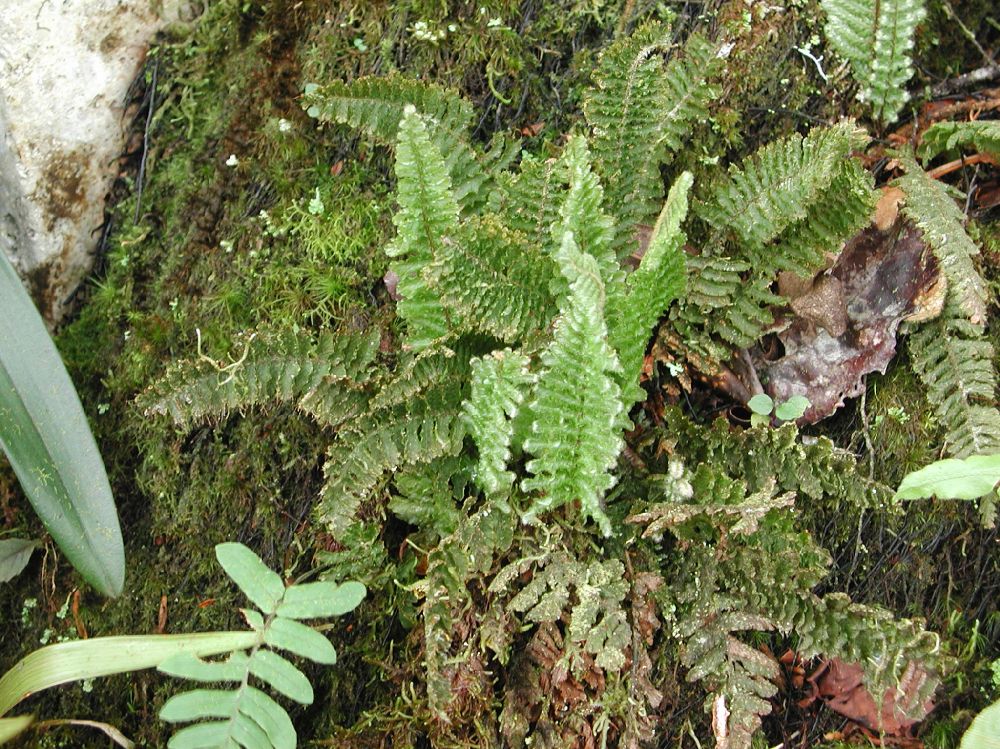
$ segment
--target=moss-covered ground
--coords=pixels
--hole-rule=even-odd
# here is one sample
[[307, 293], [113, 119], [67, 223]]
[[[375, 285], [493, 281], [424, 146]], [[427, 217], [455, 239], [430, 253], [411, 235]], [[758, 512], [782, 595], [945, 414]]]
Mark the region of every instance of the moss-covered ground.
[[[383, 283], [385, 244], [392, 235], [391, 162], [387, 151], [338, 128], [319, 129], [297, 103], [305, 83], [396, 71], [454, 86], [475, 103], [479, 141], [499, 131], [518, 132], [539, 152], [578, 122], [582, 89], [600, 46], [645, 17], [673, 18], [677, 28], [728, 29], [737, 38], [726, 89], [712, 119], [702, 124], [686, 166], [697, 172], [723, 156], [738, 156], [781, 133], [842, 113], [862, 115], [844, 68], [829, 67], [842, 98], [830, 100], [816, 85], [815, 67], [797, 50], [820, 47], [821, 15], [813, 1], [788, 2], [789, 12], [762, 17], [742, 2], [681, 3], [626, 0], [482, 0], [476, 4], [420, 0], [320, 2], [213, 0], [198, 20], [168, 30], [150, 57], [134, 103], [154, 108], [144, 152], [145, 108], [138, 112], [96, 269], [58, 343], [88, 411], [116, 493], [129, 558], [125, 593], [111, 602], [86, 592], [76, 615], [65, 605], [81, 582], [50, 545], [1, 595], [4, 665], [47, 641], [93, 635], [195, 631], [239, 627], [239, 599], [214, 562], [213, 544], [241, 540], [289, 577], [308, 571], [329, 541], [310, 521], [310, 509], [321, 484], [325, 441], [317, 428], [283, 408], [252, 412], [184, 434], [140, 414], [133, 401], [173, 360], [203, 352], [217, 359], [240, 356], [236, 332], [260, 328], [380, 327], [387, 350], [397, 340], [393, 307]], [[806, 522], [838, 561], [831, 587], [927, 620], [961, 656], [923, 738], [929, 747], [950, 748], [987, 694], [1000, 643], [998, 531], [979, 529], [971, 506], [927, 503], [900, 515], [805, 513]], [[414, 598], [391, 580], [398, 573], [381, 544], [371, 544], [371, 558], [354, 562], [367, 579], [386, 583], [352, 616], [339, 620], [332, 634], [342, 657], [336, 668], [308, 671], [318, 690], [314, 706], [292, 714], [304, 746], [426, 746], [429, 717], [419, 695], [402, 692], [415, 644], [403, 625]], [[903, 353], [885, 376], [870, 378], [864, 410], [856, 403], [818, 429], [861, 455], [862, 467], [890, 485], [938, 456], [941, 435]], [[174, 686], [157, 674], [146, 673], [61, 688], [28, 703], [39, 715], [109, 720], [142, 746], [165, 746], [169, 729], [154, 716]], [[943, 3], [931, 0], [929, 20], [918, 42], [918, 87], [983, 63]], [[0, 474], [0, 493], [7, 527], [40, 534], [38, 524], [7, 470]], [[968, 29], [997, 48], [996, 11], [989, 0], [951, 4]], [[692, 747], [688, 727], [705, 725], [700, 701], [685, 697], [672, 707], [672, 727], [662, 746]], [[1000, 289], [1000, 230], [994, 212], [980, 217], [985, 269], [995, 290]], [[63, 728], [29, 739], [41, 746], [108, 746], [101, 735]]]

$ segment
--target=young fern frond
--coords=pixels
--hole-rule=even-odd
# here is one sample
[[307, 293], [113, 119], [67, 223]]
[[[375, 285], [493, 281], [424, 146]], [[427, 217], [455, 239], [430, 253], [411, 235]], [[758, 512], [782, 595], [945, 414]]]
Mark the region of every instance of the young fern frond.
[[609, 342], [617, 352], [622, 367], [619, 379], [625, 411], [644, 396], [638, 385], [646, 349], [654, 327], [671, 303], [683, 293], [685, 285], [685, 266], [683, 246], [686, 238], [681, 226], [687, 214], [688, 203], [687, 196], [693, 181], [691, 174], [685, 171], [673, 185], [649, 240], [649, 244], [638, 268], [626, 278], [624, 294], [608, 299], [607, 319]]
[[313, 702], [313, 690], [306, 676], [276, 650], [283, 650], [321, 664], [336, 663], [336, 651], [327, 638], [300, 620], [340, 616], [356, 608], [366, 595], [365, 586], [355, 581], [339, 584], [320, 582], [285, 587], [280, 576], [268, 568], [255, 553], [239, 543], [218, 544], [215, 555], [223, 568], [258, 610], [243, 611], [258, 640], [248, 651], [235, 651], [225, 661], [206, 661], [188, 653], [164, 660], [158, 670], [174, 677], [210, 684], [234, 684], [232, 688], [197, 689], [171, 697], [164, 705], [159, 716], [169, 722], [197, 722], [173, 734], [167, 746], [171, 749], [197, 749], [208, 747], [227, 749], [295, 749], [298, 736], [285, 709], [265, 691], [251, 684], [252, 680], [306, 706]]
[[925, 162], [944, 152], [950, 152], [960, 149], [973, 150], [979, 153], [991, 156], [995, 159], [1000, 159], [1000, 120], [981, 120], [969, 122], [943, 122], [935, 123], [924, 132], [918, 153]]
[[608, 345], [605, 318], [605, 289], [597, 261], [578, 249], [571, 230], [564, 235], [559, 259], [564, 273], [570, 281], [570, 290], [556, 322], [552, 341], [542, 354], [543, 369], [530, 409], [533, 420], [530, 436], [524, 442], [525, 450], [535, 456], [525, 465], [531, 476], [521, 482], [525, 492], [539, 492], [525, 516], [525, 522], [533, 522], [538, 513], [580, 500], [583, 514], [595, 520], [604, 535], [611, 535], [611, 524], [601, 506], [601, 497], [615, 482], [610, 472], [622, 447], [621, 428], [622, 405], [620, 389], [614, 377], [621, 368], [614, 350]]
[[964, 214], [948, 194], [944, 185], [928, 176], [909, 152], [899, 152], [895, 155], [906, 173], [892, 183], [902, 189], [906, 197], [902, 212], [919, 227], [925, 240], [940, 263], [948, 282], [948, 299], [954, 299], [964, 315], [975, 325], [985, 324], [988, 293], [985, 284], [975, 267], [973, 257], [980, 252], [964, 229]]
[[826, 36], [836, 51], [850, 62], [853, 75], [861, 88], [858, 98], [871, 104], [875, 118], [884, 122], [892, 121], [909, 98], [905, 85], [913, 73], [911, 55], [916, 27], [921, 23], [926, 14], [923, 0], [821, 0], [821, 4], [827, 15]]
[[477, 484], [488, 494], [510, 491], [516, 476], [506, 468], [512, 454], [510, 449], [514, 430], [513, 422], [524, 399], [526, 391], [535, 379], [529, 371], [530, 359], [523, 354], [504, 349], [472, 361], [471, 397], [463, 404], [464, 417], [479, 454], [475, 477]]
[[[612, 245], [614, 234], [614, 223], [603, 209], [604, 195], [602, 186], [591, 167], [591, 156], [585, 139], [577, 136], [568, 141], [559, 159], [565, 163], [568, 175], [569, 187], [559, 211], [560, 221], [551, 228], [557, 254], [563, 251], [560, 246], [566, 233], [572, 231], [578, 251], [590, 255], [597, 263], [606, 295], [620, 295], [625, 276]], [[567, 278], [564, 270], [563, 275], [554, 280], [553, 287], [560, 301], [568, 290]]]
[[1000, 413], [995, 406], [996, 380], [993, 362], [995, 353], [991, 342], [983, 337], [982, 329], [968, 321], [952, 304], [948, 304], [941, 318], [924, 324], [909, 338], [912, 366], [927, 387], [928, 399], [935, 409], [941, 422], [947, 430], [946, 447], [948, 454], [954, 457], [1000, 452]]
[[397, 305], [397, 313], [408, 323], [407, 343], [415, 350], [425, 348], [449, 331], [449, 319], [433, 282], [429, 277], [429, 270], [444, 254], [443, 241], [457, 236], [459, 209], [441, 151], [432, 141], [425, 122], [411, 105], [406, 106], [400, 123], [396, 151], [397, 200], [400, 209], [392, 216], [398, 235], [385, 254], [397, 260], [392, 267], [399, 277], [398, 290], [401, 298]]
[[278, 334], [258, 333], [247, 337], [235, 347], [240, 357], [228, 363], [216, 362], [203, 355], [200, 359], [182, 361], [172, 365], [162, 379], [138, 398], [137, 403], [146, 414], [169, 415], [176, 424], [187, 428], [210, 419], [223, 418], [233, 411], [273, 403], [295, 403], [300, 409], [324, 423], [349, 418], [351, 410], [335, 413], [316, 404], [326, 400], [335, 400], [343, 405], [358, 392], [358, 385], [365, 382], [378, 349], [378, 336], [374, 334], [335, 334], [327, 331], [314, 340], [306, 334], [284, 333]]

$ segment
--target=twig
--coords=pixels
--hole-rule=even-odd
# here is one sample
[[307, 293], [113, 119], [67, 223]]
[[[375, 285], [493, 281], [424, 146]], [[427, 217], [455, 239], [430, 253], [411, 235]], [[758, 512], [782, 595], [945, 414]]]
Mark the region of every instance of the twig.
[[155, 110], [155, 100], [159, 57], [154, 62], [150, 86], [148, 107], [143, 137], [143, 147], [137, 179], [137, 193], [134, 223], [138, 224], [140, 216], [143, 187], [149, 143], [151, 121]]
[[963, 90], [969, 89], [977, 85], [995, 80], [1000, 78], [1000, 64], [990, 64], [941, 82], [931, 88], [931, 94], [935, 97], [945, 97]]
[[955, 160], [939, 166], [927, 172], [928, 176], [934, 179], [938, 179], [965, 166], [970, 166], [982, 163], [987, 163], [996, 166], [1000, 166], [996, 159], [989, 155], [985, 154], [973, 154], [973, 155]]

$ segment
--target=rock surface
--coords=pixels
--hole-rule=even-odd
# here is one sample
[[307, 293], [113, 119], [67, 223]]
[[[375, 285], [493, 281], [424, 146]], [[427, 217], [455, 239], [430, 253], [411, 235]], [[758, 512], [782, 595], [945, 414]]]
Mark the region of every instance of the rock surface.
[[146, 55], [151, 38], [164, 23], [176, 19], [182, 3], [167, 0], [157, 12], [149, 0], [0, 0], [0, 248], [12, 260], [50, 325], [57, 323], [66, 311], [76, 289], [92, 265], [103, 219], [104, 201], [115, 175], [117, 158], [122, 148], [125, 95]]

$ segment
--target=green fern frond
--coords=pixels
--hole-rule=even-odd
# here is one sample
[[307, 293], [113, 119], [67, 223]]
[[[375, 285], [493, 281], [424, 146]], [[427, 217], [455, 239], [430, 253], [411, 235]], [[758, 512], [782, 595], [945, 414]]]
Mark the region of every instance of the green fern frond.
[[620, 430], [622, 407], [620, 390], [613, 375], [621, 369], [616, 355], [607, 342], [607, 332], [604, 316], [604, 285], [596, 259], [578, 250], [572, 232], [565, 232], [560, 255], [563, 272], [570, 280], [570, 292], [555, 325], [553, 340], [542, 354], [543, 370], [529, 411], [534, 421], [523, 448], [535, 457], [525, 465], [531, 476], [522, 482], [523, 491], [539, 491], [524, 519], [530, 523], [540, 512], [576, 501], [581, 502], [583, 514], [597, 521], [603, 534], [611, 535], [610, 523], [601, 506], [601, 497], [615, 482], [610, 472], [623, 445]]
[[1000, 159], [1000, 120], [983, 120], [968, 122], [943, 122], [935, 123], [924, 132], [918, 153], [925, 162], [944, 152], [952, 152], [960, 148], [974, 151], [991, 156], [995, 159]]
[[[663, 411], [667, 429], [685, 447], [684, 454], [689, 461], [711, 466], [724, 475], [742, 477], [749, 492], [759, 492], [773, 477], [780, 492], [794, 492], [809, 499], [811, 506], [824, 506], [833, 511], [866, 508], [883, 508], [888, 504], [893, 492], [889, 487], [862, 476], [857, 469], [857, 458], [853, 453], [839, 448], [825, 436], [804, 443], [794, 425], [787, 424], [777, 428], [766, 427], [734, 431], [726, 419], [719, 419], [708, 428], [695, 425], [676, 408], [670, 407]], [[722, 495], [718, 488], [704, 491], [705, 497]]]
[[715, 330], [720, 337], [735, 347], [744, 348], [753, 344], [774, 321], [770, 307], [783, 304], [785, 300], [771, 291], [772, 280], [768, 276], [744, 282], [737, 292], [715, 322]]
[[425, 123], [413, 107], [408, 105], [400, 122], [396, 153], [397, 199], [400, 209], [392, 216], [398, 235], [386, 254], [397, 262], [391, 267], [399, 276], [398, 289], [401, 298], [397, 305], [398, 314], [408, 323], [407, 339], [411, 348], [419, 350], [445, 335], [449, 328], [448, 317], [428, 272], [434, 262], [443, 256], [443, 240], [457, 236], [459, 209], [441, 151], [431, 140]]
[[843, 166], [852, 150], [863, 148], [867, 140], [866, 134], [851, 122], [844, 122], [834, 126], [814, 128], [805, 139], [797, 133], [769, 143], [740, 165], [730, 167], [728, 177], [718, 184], [706, 204], [700, 207], [699, 213], [710, 225], [729, 228], [744, 248], [763, 248], [795, 223], [810, 218], [810, 209], [830, 195], [837, 178], [843, 176]]
[[665, 107], [660, 114], [659, 133], [668, 156], [680, 151], [689, 136], [693, 124], [708, 119], [709, 113], [708, 105], [719, 97], [719, 88], [711, 83], [724, 69], [726, 53], [700, 34], [692, 34], [685, 43], [679, 56], [675, 56], [667, 65], [663, 78], [666, 89], [664, 100]]
[[454, 533], [462, 519], [457, 502], [465, 497], [464, 490], [472, 471], [473, 461], [465, 456], [448, 456], [427, 463], [409, 466], [397, 472], [392, 478], [396, 492], [389, 501], [388, 507], [396, 516], [423, 530], [429, 530], [440, 538]]
[[322, 421], [350, 417], [350, 410], [339, 416], [314, 405], [320, 398], [349, 400], [347, 393], [357, 393], [358, 384], [366, 381], [378, 347], [378, 334], [338, 334], [327, 332], [315, 340], [304, 334], [283, 333], [277, 334], [260, 333], [246, 336], [236, 342], [237, 359], [229, 362], [216, 362], [205, 357], [173, 364], [162, 379], [139, 397], [137, 403], [144, 413], [168, 415], [180, 426], [188, 427], [212, 418], [222, 418], [236, 410], [273, 403], [296, 403], [300, 409]]
[[322, 121], [344, 124], [367, 133], [386, 144], [394, 143], [406, 106], [412, 106], [421, 115], [433, 121], [439, 129], [456, 134], [464, 133], [472, 126], [473, 112], [471, 104], [456, 93], [438, 85], [396, 76], [361, 77], [351, 82], [333, 81], [321, 86], [307, 87], [302, 102], [309, 115]]
[[527, 356], [506, 349], [472, 361], [471, 397], [463, 404], [464, 416], [479, 453], [479, 459], [475, 474], [476, 481], [485, 492], [492, 494], [509, 490], [516, 477], [506, 468], [511, 456], [510, 448], [514, 430], [513, 422], [525, 397], [525, 392], [535, 379], [529, 371], [530, 360]]
[[646, 349], [654, 327], [671, 303], [683, 293], [685, 286], [685, 265], [683, 247], [686, 238], [681, 226], [687, 214], [687, 196], [693, 182], [691, 174], [685, 171], [673, 185], [651, 235], [648, 247], [638, 268], [627, 277], [625, 294], [609, 298], [607, 316], [610, 343], [617, 352], [622, 367], [619, 384], [623, 394], [625, 411], [644, 396], [638, 384]]
[[859, 98], [872, 104], [874, 118], [887, 122], [894, 119], [909, 97], [904, 86], [913, 74], [911, 55], [914, 44], [915, 30], [925, 17], [926, 12], [923, 0], [821, 0], [821, 5], [827, 15], [826, 36], [836, 51], [850, 62], [854, 77], [861, 87]]
[[[575, 244], [579, 251], [595, 259], [604, 287], [604, 294], [609, 296], [621, 293], [624, 274], [613, 248], [614, 222], [604, 211], [603, 205], [604, 195], [602, 187], [591, 167], [591, 156], [585, 139], [578, 136], [570, 138], [560, 158], [566, 165], [569, 187], [560, 209], [560, 222], [552, 226], [552, 233], [557, 254], [561, 251], [564, 234], [573, 232]], [[565, 273], [553, 281], [554, 292], [561, 300], [569, 290]]]
[[979, 251], [964, 229], [964, 214], [948, 194], [944, 185], [928, 176], [909, 152], [900, 152], [895, 155], [906, 173], [892, 183], [901, 188], [906, 196], [903, 213], [919, 227], [927, 243], [939, 261], [949, 284], [948, 297], [955, 299], [964, 314], [975, 324], [984, 324], [986, 320], [986, 307], [988, 295], [984, 281], [976, 269], [973, 258]]
[[751, 260], [755, 267], [772, 267], [780, 271], [789, 271], [801, 274], [803, 270], [821, 267], [827, 262], [828, 253], [837, 253], [842, 244], [868, 225], [875, 208], [878, 194], [873, 188], [873, 177], [853, 158], [842, 162], [840, 169], [821, 200], [810, 206], [806, 217], [789, 226], [783, 233], [776, 246], [757, 253], [751, 253]]
[[996, 380], [994, 368], [995, 351], [990, 341], [983, 337], [982, 329], [966, 320], [947, 304], [941, 318], [923, 325], [909, 337], [910, 353], [914, 369], [927, 388], [928, 399], [947, 431], [946, 448], [949, 455], [956, 457], [1000, 452], [1000, 413], [995, 406]]
[[309, 115], [322, 121], [343, 124], [364, 132], [386, 145], [394, 145], [406, 108], [412, 106], [428, 125], [431, 139], [444, 158], [446, 170], [454, 186], [456, 198], [466, 213], [485, 203], [491, 184], [491, 178], [486, 168], [502, 166], [516, 154], [499, 141], [479, 159], [468, 143], [466, 135], [473, 122], [472, 105], [456, 93], [435, 84], [390, 75], [382, 77], [363, 77], [349, 83], [337, 81], [321, 86], [308, 85], [302, 101]]
[[693, 123], [707, 116], [707, 106], [718, 94], [709, 82], [722, 68], [723, 61], [714, 46], [698, 34], [691, 37], [679, 57], [675, 57], [664, 70], [662, 53], [672, 44], [669, 29], [658, 23], [650, 23], [637, 30], [629, 37], [615, 42], [603, 52], [594, 75], [594, 85], [584, 100], [584, 112], [593, 133], [591, 141], [595, 168], [604, 188], [607, 206], [615, 207], [615, 249], [618, 256], [627, 255], [636, 243], [636, 228], [652, 218], [663, 199], [663, 184], [659, 170], [669, 153], [679, 150]]
[[335, 583], [321, 582], [285, 587], [280, 576], [268, 568], [250, 549], [236, 542], [216, 546], [218, 562], [259, 610], [243, 611], [258, 640], [249, 651], [235, 651], [225, 661], [205, 661], [191, 654], [174, 656], [161, 664], [158, 670], [174, 677], [210, 684], [235, 684], [229, 689], [197, 689], [174, 696], [166, 702], [160, 712], [161, 719], [171, 722], [198, 722], [175, 733], [167, 744], [170, 749], [198, 749], [206, 747], [257, 749], [295, 749], [297, 735], [285, 709], [266, 692], [250, 684], [253, 680], [304, 706], [313, 703], [313, 688], [305, 675], [275, 650], [283, 650], [322, 664], [336, 663], [336, 651], [327, 638], [299, 620], [343, 615], [357, 607], [366, 594], [364, 585], [357, 582]]
[[663, 118], [666, 88], [663, 73], [662, 51], [669, 47], [671, 39], [668, 28], [659, 23], [650, 23], [638, 29], [629, 37], [616, 41], [602, 52], [594, 76], [594, 85], [584, 99], [584, 112], [593, 134], [592, 143], [596, 168], [608, 193], [608, 204], [618, 207], [616, 244], [620, 254], [628, 254], [622, 250], [629, 242], [636, 226], [652, 216], [663, 197], [659, 166], [663, 159], [663, 137], [659, 130]]
[[369, 410], [354, 421], [349, 429], [341, 429], [328, 451], [324, 471], [326, 480], [317, 509], [317, 517], [336, 536], [341, 534], [355, 521], [358, 508], [369, 496], [386, 472], [460, 453], [466, 433], [461, 404], [467, 395], [470, 366], [470, 348], [464, 345], [416, 356], [397, 373], [371, 402]]
[[538, 247], [526, 241], [523, 236], [506, 228], [497, 217], [487, 216], [480, 219], [469, 219], [454, 242], [446, 238], [442, 241], [440, 261], [434, 265], [443, 305], [461, 319], [463, 328], [491, 335], [502, 341], [513, 343], [525, 339], [530, 333], [546, 328], [557, 310], [549, 288], [551, 280], [558, 274], [556, 263]]

